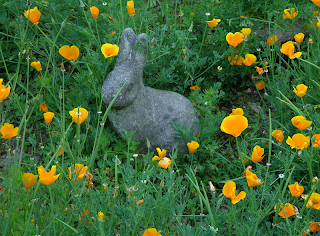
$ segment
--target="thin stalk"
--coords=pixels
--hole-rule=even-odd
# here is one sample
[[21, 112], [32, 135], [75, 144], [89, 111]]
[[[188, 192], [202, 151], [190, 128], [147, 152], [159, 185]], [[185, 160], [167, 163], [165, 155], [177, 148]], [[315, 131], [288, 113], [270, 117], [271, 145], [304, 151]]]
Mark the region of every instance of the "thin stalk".
[[241, 160], [244, 171], [245, 171], [246, 168], [245, 167], [244, 161], [243, 160], [242, 155], [240, 151], [238, 139], [238, 137], [235, 137], [236, 141], [237, 148], [238, 154]]
[[[50, 185], [48, 188], [49, 188], [50, 197], [51, 205], [50, 204], [51, 212], [51, 216], [54, 217], [54, 204], [53, 197]], [[56, 235], [56, 231], [55, 222], [53, 219], [53, 224], [54, 236]]]

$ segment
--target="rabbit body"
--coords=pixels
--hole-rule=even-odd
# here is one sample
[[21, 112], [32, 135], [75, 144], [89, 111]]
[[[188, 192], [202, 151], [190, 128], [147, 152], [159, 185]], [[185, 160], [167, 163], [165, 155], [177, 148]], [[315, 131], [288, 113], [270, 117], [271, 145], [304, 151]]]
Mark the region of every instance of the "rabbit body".
[[[181, 154], [187, 153], [186, 143], [175, 136], [175, 131], [172, 125], [173, 122], [185, 124], [196, 133], [199, 133], [198, 120], [194, 107], [188, 99], [178, 93], [150, 88], [143, 85], [143, 68], [145, 64], [145, 60], [144, 55], [133, 48], [139, 43], [133, 29], [127, 28], [122, 33], [117, 61], [114, 69], [107, 77], [102, 88], [102, 94], [103, 100], [106, 104], [110, 103], [124, 83], [128, 81], [120, 94], [114, 104], [108, 118], [117, 132], [123, 135], [123, 131], [135, 131], [134, 140], [140, 143], [137, 150], [142, 153], [147, 153], [146, 138], [150, 141], [152, 152], [158, 147], [171, 151], [179, 146], [183, 148]], [[146, 35], [141, 33], [138, 37], [140, 44], [145, 43]], [[143, 53], [146, 54], [146, 48], [142, 45]]]

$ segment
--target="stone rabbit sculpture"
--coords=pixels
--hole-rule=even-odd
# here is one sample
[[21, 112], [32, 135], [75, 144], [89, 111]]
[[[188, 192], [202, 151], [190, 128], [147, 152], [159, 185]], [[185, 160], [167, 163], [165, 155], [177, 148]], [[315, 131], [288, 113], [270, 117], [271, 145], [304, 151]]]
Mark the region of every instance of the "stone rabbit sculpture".
[[[135, 131], [134, 140], [140, 143], [137, 150], [141, 153], [147, 153], [146, 138], [150, 141], [151, 147], [150, 151], [154, 151], [157, 147], [170, 151], [174, 148], [182, 147], [181, 155], [187, 152], [186, 143], [175, 136], [175, 131], [172, 125], [173, 122], [182, 123], [188, 125], [194, 132], [199, 133], [199, 128], [197, 124], [198, 118], [195, 112], [194, 107], [188, 99], [178, 93], [145, 87], [143, 83], [143, 68], [145, 64], [146, 47], [142, 45], [146, 43], [146, 34], [141, 34], [137, 36], [131, 28], [126, 28], [122, 33], [116, 65], [104, 82], [101, 92], [104, 103], [109, 104], [115, 96], [124, 83], [128, 81], [115, 102], [109, 115], [109, 119], [116, 131], [122, 136], [124, 131]], [[133, 48], [139, 44], [142, 48], [143, 54]]]

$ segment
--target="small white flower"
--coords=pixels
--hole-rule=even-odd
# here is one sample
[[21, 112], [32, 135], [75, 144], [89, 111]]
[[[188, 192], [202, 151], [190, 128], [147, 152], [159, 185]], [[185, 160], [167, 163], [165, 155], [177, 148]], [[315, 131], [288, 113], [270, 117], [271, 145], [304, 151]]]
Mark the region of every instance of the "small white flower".
[[221, 71], [223, 68], [220, 66], [218, 66], [217, 69]]
[[134, 159], [132, 158], [130, 158], [130, 161], [134, 161]]
[[22, 50], [24, 51], [21, 53], [25, 54], [26, 52], [26, 50]]
[[311, 125], [310, 127], [307, 128], [307, 130], [311, 131], [312, 129]]
[[255, 49], [259, 52], [260, 50], [261, 52], [261, 48], [260, 48]]
[[133, 154], [134, 159], [135, 158], [138, 157], [138, 154]]
[[268, 71], [268, 69], [264, 69], [264, 72], [267, 73]]
[[30, 59], [29, 55], [26, 59], [26, 60], [30, 60]]
[[284, 178], [284, 174], [279, 174], [278, 177], [279, 178], [281, 179]]
[[39, 147], [42, 149], [44, 149], [44, 146]]
[[107, 187], [107, 184], [105, 183], [102, 184], [104, 185], [102, 186]]
[[107, 2], [103, 2], [102, 5], [105, 6], [107, 5]]
[[266, 166], [271, 166], [271, 164], [270, 163], [266, 163]]
[[102, 111], [99, 111], [96, 113], [101, 114], [102, 114]]
[[104, 126], [105, 123], [100, 123], [101, 126]]
[[216, 190], [211, 181], [209, 181], [209, 187], [211, 192], [214, 193], [216, 192]]
[[208, 13], [205, 13], [206, 16], [210, 16], [212, 14]]
[[209, 102], [205, 102], [204, 105], [207, 105], [208, 103]]
[[146, 183], [146, 180], [141, 180], [141, 183]]

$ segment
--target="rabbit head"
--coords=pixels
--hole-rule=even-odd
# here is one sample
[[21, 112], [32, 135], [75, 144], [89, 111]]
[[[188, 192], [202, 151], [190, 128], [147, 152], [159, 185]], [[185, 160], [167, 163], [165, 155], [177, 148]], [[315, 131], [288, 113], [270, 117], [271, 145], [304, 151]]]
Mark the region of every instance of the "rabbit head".
[[[146, 41], [146, 34], [141, 34], [137, 37], [133, 30], [131, 28], [127, 28], [122, 32], [118, 55], [115, 67], [109, 74], [104, 82], [101, 93], [102, 93], [103, 101], [107, 104], [109, 104], [126, 81], [128, 81], [126, 85], [118, 97], [113, 106], [116, 109], [120, 109], [129, 105], [137, 98], [144, 86], [143, 83], [143, 68], [145, 64], [146, 47], [143, 45]], [[134, 46], [140, 46], [142, 53], [135, 49]]]

